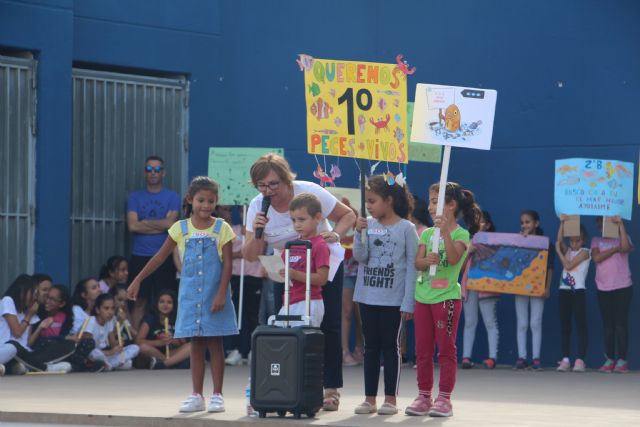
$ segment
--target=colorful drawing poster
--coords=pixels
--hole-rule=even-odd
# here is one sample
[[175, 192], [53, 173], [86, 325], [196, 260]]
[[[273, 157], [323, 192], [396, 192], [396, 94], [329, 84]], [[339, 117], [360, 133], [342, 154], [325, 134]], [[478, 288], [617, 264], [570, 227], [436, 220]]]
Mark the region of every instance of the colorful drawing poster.
[[259, 193], [250, 182], [249, 172], [252, 165], [260, 156], [272, 152], [284, 157], [284, 150], [280, 148], [231, 147], [210, 147], [209, 153], [208, 172], [208, 176], [214, 180], [219, 184], [219, 199], [218, 204], [227, 205], [247, 205]]
[[549, 242], [549, 238], [544, 236], [524, 236], [520, 234], [507, 233], [479, 232], [472, 238], [474, 249], [468, 274], [467, 287], [471, 290], [533, 296], [542, 296], [545, 290]]
[[407, 86], [406, 75], [394, 64], [331, 60], [319, 59], [307, 57], [303, 67], [305, 79], [307, 122], [307, 147], [308, 153], [405, 163], [409, 160], [406, 132], [407, 116]]
[[442, 155], [441, 153], [442, 149], [440, 145], [435, 145], [416, 142], [411, 139], [414, 107], [414, 102], [407, 102], [407, 116], [408, 124], [407, 126], [409, 138], [409, 160], [412, 161], [438, 163], [440, 163]]
[[430, 84], [417, 84], [416, 90], [412, 132], [411, 137], [414, 142], [489, 150], [491, 146], [497, 92], [495, 90], [452, 86], [445, 86]]
[[632, 213], [634, 178], [634, 163], [613, 160], [578, 158], [571, 159], [560, 159], [555, 161], [555, 186], [554, 191], [555, 209], [557, 214], [604, 216], [620, 216], [625, 219], [631, 220]]

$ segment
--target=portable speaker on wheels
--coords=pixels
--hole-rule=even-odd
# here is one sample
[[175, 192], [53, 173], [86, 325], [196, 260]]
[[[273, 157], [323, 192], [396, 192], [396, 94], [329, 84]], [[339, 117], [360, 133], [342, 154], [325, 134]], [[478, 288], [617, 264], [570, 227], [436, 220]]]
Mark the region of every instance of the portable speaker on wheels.
[[[295, 240], [285, 244], [285, 288], [284, 299], [285, 315], [270, 316], [268, 325], [256, 328], [252, 336], [251, 387], [250, 403], [262, 419], [270, 412], [275, 412], [282, 417], [291, 411], [295, 418], [300, 418], [302, 413], [313, 418], [323, 403], [324, 336], [320, 329], [310, 326], [310, 312], [311, 290], [310, 276], [311, 264], [311, 241]], [[289, 262], [290, 248], [296, 246], [304, 246], [306, 250], [306, 290], [305, 295], [306, 315], [289, 315]], [[301, 321], [305, 324], [300, 327], [289, 327], [289, 321]], [[284, 322], [284, 327], [276, 327], [275, 322]]]

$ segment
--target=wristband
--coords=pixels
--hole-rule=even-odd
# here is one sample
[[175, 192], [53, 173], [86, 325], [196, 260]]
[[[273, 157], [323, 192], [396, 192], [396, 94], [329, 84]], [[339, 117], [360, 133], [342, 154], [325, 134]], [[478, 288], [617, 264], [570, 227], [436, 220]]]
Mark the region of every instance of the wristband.
[[334, 231], [332, 233], [335, 235], [336, 239], [336, 243], [339, 243], [341, 239], [341, 238], [340, 234]]

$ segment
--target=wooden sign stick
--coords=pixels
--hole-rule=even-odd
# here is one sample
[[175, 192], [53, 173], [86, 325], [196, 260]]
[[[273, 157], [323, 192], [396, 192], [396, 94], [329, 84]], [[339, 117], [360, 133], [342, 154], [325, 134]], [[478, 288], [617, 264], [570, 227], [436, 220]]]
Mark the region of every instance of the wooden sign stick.
[[123, 347], [123, 348], [120, 354], [120, 359], [123, 364], [125, 361], [125, 357], [123, 343], [121, 329], [121, 325], [119, 321], [116, 321], [116, 332], [118, 343], [119, 346]]
[[[165, 317], [164, 322], [165, 335], [168, 335], [169, 333], [169, 321], [168, 317]], [[171, 345], [167, 344], [165, 346], [165, 357], [168, 359], [170, 356], [170, 346]]]
[[[238, 320], [237, 322], [238, 326], [238, 330], [242, 329], [243, 300], [244, 279], [245, 260], [243, 255], [240, 262], [240, 275], [238, 311]], [[244, 232], [246, 225], [246, 215], [247, 205], [242, 205], [243, 212], [242, 229], [243, 231], [242, 240], [244, 244]]]
[[[449, 161], [450, 161], [451, 146], [445, 145], [444, 149], [438, 195], [438, 199], [436, 213], [437, 216], [442, 215], [444, 207], [446, 188], [448, 176]], [[435, 228], [433, 233], [432, 252], [438, 253], [439, 249], [440, 232], [440, 228]], [[429, 271], [429, 276], [435, 276], [437, 268], [437, 265], [431, 265]]]
[[87, 317], [83, 322], [83, 323], [79, 332], [76, 338], [75, 346], [77, 347], [87, 327], [90, 320], [90, 317]]

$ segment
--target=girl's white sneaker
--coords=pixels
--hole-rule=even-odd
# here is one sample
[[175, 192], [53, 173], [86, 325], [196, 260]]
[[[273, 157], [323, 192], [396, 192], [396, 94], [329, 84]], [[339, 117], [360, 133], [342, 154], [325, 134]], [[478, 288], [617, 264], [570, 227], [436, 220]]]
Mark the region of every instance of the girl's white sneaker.
[[204, 400], [202, 396], [198, 394], [192, 394], [186, 398], [182, 403], [179, 409], [179, 412], [187, 413], [188, 412], [196, 412], [205, 410], [205, 405]]
[[224, 412], [225, 410], [224, 403], [224, 399], [222, 395], [218, 393], [215, 393], [210, 397], [208, 407], [208, 412]]

